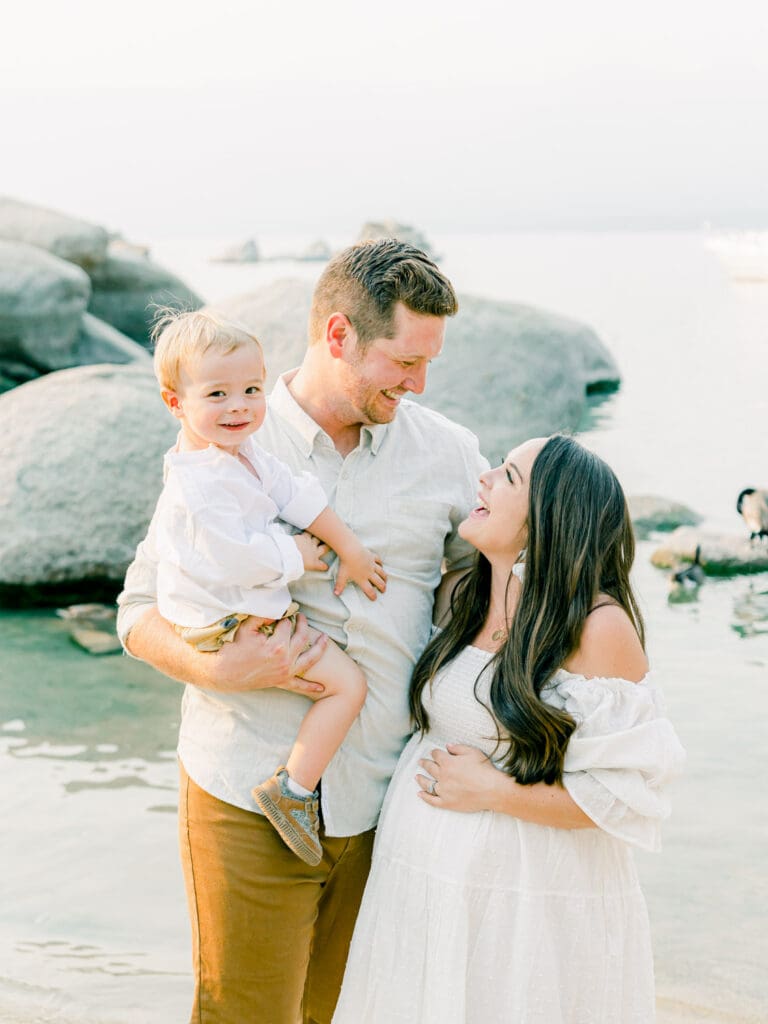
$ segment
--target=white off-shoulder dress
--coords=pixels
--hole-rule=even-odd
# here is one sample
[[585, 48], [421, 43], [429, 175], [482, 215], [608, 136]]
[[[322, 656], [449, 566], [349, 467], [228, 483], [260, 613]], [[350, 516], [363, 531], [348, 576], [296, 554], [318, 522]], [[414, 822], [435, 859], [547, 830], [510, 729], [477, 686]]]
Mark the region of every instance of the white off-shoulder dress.
[[495, 722], [474, 693], [487, 703], [490, 653], [469, 646], [439, 673], [425, 699], [431, 726], [426, 737], [414, 736], [403, 752], [387, 794], [378, 829], [372, 867], [354, 935], [334, 1024], [647, 1024], [654, 1020], [654, 984], [648, 917], [630, 846], [655, 851], [660, 847], [660, 823], [670, 813], [665, 784], [681, 769], [684, 754], [650, 676], [639, 684], [616, 678], [585, 678], [560, 669], [542, 696], [552, 706], [566, 709], [579, 723], [566, 750], [564, 786], [599, 828], [567, 830], [541, 826], [494, 812], [460, 813], [431, 806], [417, 798], [418, 760], [449, 741], [469, 744], [493, 754], [496, 734]]

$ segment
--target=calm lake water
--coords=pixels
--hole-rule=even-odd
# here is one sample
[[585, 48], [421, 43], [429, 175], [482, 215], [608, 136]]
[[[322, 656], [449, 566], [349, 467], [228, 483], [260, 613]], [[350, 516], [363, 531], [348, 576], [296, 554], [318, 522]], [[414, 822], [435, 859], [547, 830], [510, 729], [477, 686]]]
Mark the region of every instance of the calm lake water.
[[[188, 968], [188, 930], [175, 836], [176, 770], [174, 755], [180, 687], [120, 655], [93, 659], [74, 647], [53, 612], [0, 613], [0, 791], [5, 823], [0, 840], [0, 1020], [22, 1024], [166, 1024], [187, 1020], [191, 983]], [[731, 283], [698, 234], [543, 234], [435, 238], [447, 272], [460, 291], [530, 303], [589, 322], [613, 351], [623, 371], [623, 389], [591, 410], [582, 437], [615, 467], [629, 493], [660, 493], [693, 506], [713, 529], [742, 532], [734, 501], [743, 486], [768, 486], [768, 359], [768, 285]], [[647, 621], [651, 659], [690, 760], [679, 784], [662, 854], [638, 856], [653, 924], [660, 1021], [761, 1022], [768, 1019], [766, 936], [768, 836], [764, 782], [767, 772], [768, 574], [707, 582], [695, 602], [669, 605], [665, 574], [651, 567], [652, 540], [640, 543], [635, 576]], [[211, 300], [244, 291], [265, 279], [296, 272], [314, 277], [317, 266], [273, 263], [249, 267], [209, 264], [221, 243], [156, 244], [153, 253]], [[272, 239], [275, 252], [296, 242]]]

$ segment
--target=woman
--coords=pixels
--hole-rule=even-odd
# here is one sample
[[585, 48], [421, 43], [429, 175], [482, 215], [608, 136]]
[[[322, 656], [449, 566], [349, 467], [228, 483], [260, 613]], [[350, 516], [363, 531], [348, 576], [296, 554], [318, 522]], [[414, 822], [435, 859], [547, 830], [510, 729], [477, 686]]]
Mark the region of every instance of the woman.
[[475, 566], [437, 605], [438, 630], [417, 664], [411, 685], [411, 706], [418, 729], [400, 759], [381, 815], [372, 867], [333, 1024], [559, 1024], [644, 1024], [654, 1019], [652, 959], [647, 915], [629, 845], [658, 850], [660, 822], [669, 813], [664, 786], [685, 757], [647, 672], [642, 621], [629, 580], [635, 545], [623, 493], [611, 469], [569, 437], [527, 441], [480, 479], [479, 504], [459, 530], [479, 551]]

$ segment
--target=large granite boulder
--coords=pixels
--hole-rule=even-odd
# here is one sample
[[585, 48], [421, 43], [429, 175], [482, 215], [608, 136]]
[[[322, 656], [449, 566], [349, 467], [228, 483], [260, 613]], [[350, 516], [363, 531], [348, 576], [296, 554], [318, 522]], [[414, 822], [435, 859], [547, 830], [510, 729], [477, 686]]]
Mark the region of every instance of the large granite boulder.
[[40, 371], [26, 363], [10, 360], [0, 359], [0, 393], [10, 390], [20, 385], [36, 378], [40, 375]]
[[685, 505], [657, 495], [632, 495], [627, 498], [630, 514], [637, 536], [645, 540], [654, 532], [671, 532], [681, 526], [698, 526], [701, 522], [703, 517]]
[[103, 228], [49, 209], [6, 197], [0, 197], [0, 240], [23, 242], [45, 250], [60, 258], [87, 268], [103, 262], [107, 255], [108, 232]]
[[95, 316], [113, 326], [130, 338], [146, 347], [150, 347], [150, 330], [157, 305], [177, 309], [196, 309], [203, 305], [202, 299], [175, 275], [146, 258], [139, 256], [110, 254], [104, 262], [91, 270], [92, 293], [89, 311]]
[[668, 536], [652, 554], [651, 561], [657, 568], [677, 568], [686, 563], [691, 563], [695, 560], [696, 548], [700, 549], [699, 561], [705, 573], [714, 576], [728, 576], [768, 571], [768, 543], [757, 541], [751, 542], [747, 534], [732, 535], [708, 532], [692, 527], [680, 527]]
[[136, 546], [144, 534], [161, 487], [163, 454], [173, 442], [178, 427], [163, 407], [151, 370], [135, 364], [78, 367], [53, 373], [0, 396], [0, 432], [5, 450], [0, 465], [0, 595], [5, 599], [33, 591], [38, 600], [93, 597], [104, 585], [115, 594]]
[[100, 363], [115, 363], [120, 364], [138, 362], [150, 368], [152, 361], [152, 357], [145, 347], [134, 341], [107, 323], [86, 312], [82, 318], [78, 335], [73, 352], [73, 365], [88, 365]]
[[[619, 370], [596, 334], [586, 325], [527, 306], [462, 295], [459, 314], [448, 321], [446, 345], [441, 356], [431, 364], [425, 395], [417, 399], [473, 429], [480, 438], [482, 449], [489, 458], [501, 458], [511, 446], [531, 436], [576, 428], [585, 409], [587, 392], [599, 381], [618, 386]], [[270, 382], [283, 371], [299, 364], [305, 351], [312, 286], [309, 281], [280, 280], [253, 292], [217, 303], [217, 310], [249, 327], [262, 340]]]
[[448, 321], [444, 353], [431, 365], [427, 389], [420, 401], [471, 427], [480, 438], [482, 450], [491, 459], [501, 459], [512, 446], [529, 437], [576, 429], [586, 408], [587, 393], [600, 381], [618, 386], [619, 372], [612, 358], [592, 329], [578, 322], [529, 306], [461, 295], [459, 314]]
[[88, 276], [82, 269], [43, 250], [24, 243], [0, 241], [0, 364], [9, 363], [23, 364], [39, 372], [69, 367], [75, 362], [73, 351], [76, 344], [83, 314], [87, 306], [91, 290]]
[[281, 279], [251, 292], [217, 302], [215, 308], [228, 318], [245, 326], [257, 336], [263, 345], [268, 383], [272, 384], [281, 373], [300, 364], [307, 346], [308, 324], [313, 288], [312, 282], [297, 279]]

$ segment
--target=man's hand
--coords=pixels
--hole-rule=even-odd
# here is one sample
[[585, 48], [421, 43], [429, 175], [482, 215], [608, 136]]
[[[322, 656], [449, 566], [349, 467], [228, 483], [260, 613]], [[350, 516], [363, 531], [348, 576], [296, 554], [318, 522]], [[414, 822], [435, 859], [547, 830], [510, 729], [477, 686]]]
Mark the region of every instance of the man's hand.
[[249, 619], [240, 626], [234, 643], [224, 645], [214, 657], [219, 664], [213, 666], [215, 685], [211, 688], [226, 692], [244, 692], [271, 687], [278, 687], [300, 693], [317, 693], [323, 691], [323, 686], [300, 677], [311, 669], [320, 658], [327, 644], [327, 637], [322, 633], [312, 642], [305, 616], [299, 615], [293, 633], [291, 621], [284, 619], [278, 623], [272, 636], [268, 637], [258, 631], [258, 625], [251, 626]]
[[150, 607], [131, 629], [127, 641], [130, 652], [170, 678], [216, 692], [239, 693], [279, 686], [301, 693], [322, 693], [323, 686], [296, 677], [312, 668], [325, 650], [328, 640], [323, 633], [310, 646], [309, 628], [304, 616], [299, 614], [293, 634], [290, 620], [284, 620], [278, 623], [272, 636], [268, 637], [258, 631], [258, 619], [246, 620], [239, 629], [235, 641], [225, 645], [216, 653], [199, 652], [181, 638], [154, 607]]

